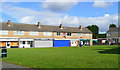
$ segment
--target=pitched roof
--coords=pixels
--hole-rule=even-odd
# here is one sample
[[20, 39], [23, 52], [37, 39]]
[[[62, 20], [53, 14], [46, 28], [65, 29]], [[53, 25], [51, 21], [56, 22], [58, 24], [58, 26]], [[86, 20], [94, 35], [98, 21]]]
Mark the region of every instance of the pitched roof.
[[89, 29], [85, 28], [84, 27], [81, 31], [79, 28], [80, 27], [65, 27], [62, 29], [59, 28], [59, 26], [43, 25], [41, 25], [41, 28], [38, 28], [38, 26], [34, 24], [30, 24], [18, 23], [11, 23], [11, 24], [9, 27], [6, 22], [0, 22], [1, 27], [2, 25], [2, 30], [17, 30], [30, 31], [44, 31], [57, 32], [73, 32], [86, 33], [92, 33]]
[[120, 32], [120, 27], [115, 27], [117, 28], [108, 28], [110, 29], [106, 32]]

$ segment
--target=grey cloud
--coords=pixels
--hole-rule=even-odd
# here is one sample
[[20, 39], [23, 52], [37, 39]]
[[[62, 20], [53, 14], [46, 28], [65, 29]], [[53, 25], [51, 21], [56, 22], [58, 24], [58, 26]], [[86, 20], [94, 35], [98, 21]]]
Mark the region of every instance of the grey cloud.
[[43, 2], [42, 7], [47, 10], [49, 10], [55, 12], [63, 12], [68, 10], [72, 7], [78, 3], [76, 2]]
[[112, 2], [107, 1], [103, 0], [95, 0], [94, 4], [93, 2], [93, 7], [105, 8], [110, 6], [111, 4], [112, 6]]

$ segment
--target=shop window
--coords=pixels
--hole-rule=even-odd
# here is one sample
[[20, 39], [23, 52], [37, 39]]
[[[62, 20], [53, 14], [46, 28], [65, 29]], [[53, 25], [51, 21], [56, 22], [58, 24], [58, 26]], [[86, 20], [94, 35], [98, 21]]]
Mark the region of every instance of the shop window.
[[28, 41], [27, 44], [30, 44], [30, 41]]
[[27, 44], [32, 44], [32, 41], [28, 41]]
[[71, 33], [67, 33], [67, 36], [71, 36]]
[[60, 36], [60, 32], [57, 32], [57, 36]]
[[23, 41], [23, 44], [25, 44], [25, 41]]
[[20, 40], [20, 44], [23, 44], [22, 40], [21, 42]]

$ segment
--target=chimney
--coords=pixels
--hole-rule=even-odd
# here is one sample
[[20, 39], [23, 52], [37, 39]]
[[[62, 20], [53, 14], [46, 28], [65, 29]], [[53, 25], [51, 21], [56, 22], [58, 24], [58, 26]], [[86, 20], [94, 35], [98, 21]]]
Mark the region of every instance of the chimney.
[[39, 21], [37, 25], [39, 29], [40, 27], [41, 29], [41, 25]]
[[10, 26], [11, 22], [11, 20], [8, 20], [7, 25]]
[[82, 30], [82, 26], [80, 24], [79, 29]]
[[59, 27], [61, 29], [63, 29], [63, 25], [61, 23]]

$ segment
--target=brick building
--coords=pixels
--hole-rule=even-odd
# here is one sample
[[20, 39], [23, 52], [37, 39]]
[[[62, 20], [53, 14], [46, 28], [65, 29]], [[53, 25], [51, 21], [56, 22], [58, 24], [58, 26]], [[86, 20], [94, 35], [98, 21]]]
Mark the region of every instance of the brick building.
[[59, 26], [45, 25], [41, 25], [41, 23], [39, 22], [35, 24], [16, 23], [12, 23], [11, 20], [8, 20], [8, 22], [0, 22], [1, 29], [0, 30], [0, 45], [1, 47], [14, 48], [22, 48], [39, 47], [55, 47], [72, 46], [78, 46], [80, 41], [84, 43], [84, 45], [92, 45], [92, 32], [86, 28], [82, 28], [82, 26], [76, 27], [66, 27], [61, 24]]

